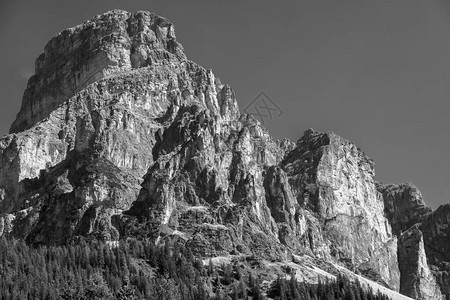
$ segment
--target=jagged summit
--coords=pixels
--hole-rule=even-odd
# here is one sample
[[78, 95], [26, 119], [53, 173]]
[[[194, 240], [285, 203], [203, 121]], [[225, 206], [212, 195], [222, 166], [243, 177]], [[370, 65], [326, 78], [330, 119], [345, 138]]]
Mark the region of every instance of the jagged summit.
[[86, 86], [103, 78], [122, 72], [157, 64], [185, 61], [186, 57], [182, 45], [177, 41], [173, 24], [166, 19], [153, 13], [142, 11], [131, 13], [121, 10], [114, 10], [97, 16], [83, 24], [64, 30], [48, 42], [35, 64], [35, 75], [30, 78], [23, 97], [22, 107], [10, 129], [10, 133], [16, 133], [29, 128], [37, 122], [47, 117], [52, 110]]
[[251, 115], [240, 115], [235, 94], [230, 86], [219, 81], [212, 72], [187, 59], [181, 45], [176, 40], [173, 25], [164, 18], [149, 12], [130, 13], [115, 9], [61, 33], [50, 41], [36, 63], [36, 74], [29, 81], [18, 116], [11, 128], [12, 133], [0, 139], [0, 236], [21, 238], [33, 245], [60, 245], [93, 239], [105, 241], [113, 245], [131, 238], [149, 240], [158, 245], [180, 242], [193, 254], [205, 260], [226, 261], [237, 266], [245, 264], [268, 285], [280, 275], [313, 282], [341, 274], [375, 288], [398, 299], [407, 299], [395, 291], [423, 299], [444, 299], [441, 293], [450, 295], [449, 259], [446, 253], [450, 227], [448, 206], [432, 212], [423, 203], [420, 193], [413, 185], [384, 185], [375, 183], [375, 163], [354, 144], [332, 132], [324, 133], [310, 129], [295, 143], [288, 140], [274, 141], [267, 130]]

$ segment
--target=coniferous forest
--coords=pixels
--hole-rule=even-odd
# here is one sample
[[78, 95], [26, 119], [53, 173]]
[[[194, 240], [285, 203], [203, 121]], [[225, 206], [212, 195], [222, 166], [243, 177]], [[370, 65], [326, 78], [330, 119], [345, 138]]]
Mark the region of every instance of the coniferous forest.
[[384, 300], [389, 298], [381, 294], [375, 295], [370, 291], [366, 291], [357, 283], [352, 283], [343, 277], [338, 277], [336, 281], [327, 281], [314, 285], [278, 277], [266, 293], [261, 292], [260, 278], [233, 265], [214, 266], [211, 262], [206, 264], [192, 255], [190, 251], [178, 243], [172, 243], [168, 240], [164, 246], [155, 246], [152, 242], [130, 239], [113, 245], [97, 241], [82, 241], [76, 244], [64, 246], [41, 246], [34, 248], [21, 241], [1, 238], [0, 243], [0, 299], [152, 299], [306, 299]]

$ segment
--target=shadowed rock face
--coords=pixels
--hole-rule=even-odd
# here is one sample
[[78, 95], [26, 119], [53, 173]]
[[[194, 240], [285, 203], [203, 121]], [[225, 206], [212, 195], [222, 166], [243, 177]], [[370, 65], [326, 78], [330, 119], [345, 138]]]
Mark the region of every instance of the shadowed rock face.
[[432, 270], [443, 293], [450, 299], [450, 205], [446, 204], [441, 206], [435, 211], [427, 216], [423, 221], [419, 229], [423, 232], [423, 237], [428, 260], [431, 265], [432, 263]]
[[392, 225], [393, 233], [397, 235], [411, 227], [413, 225], [419, 222], [433, 210], [427, 207], [419, 190], [412, 183], [400, 184], [401, 185], [389, 184], [385, 185], [378, 183], [377, 186], [378, 191], [383, 195], [386, 216]]
[[[10, 134], [0, 139], [0, 236], [17, 236], [35, 244], [62, 244], [72, 240], [91, 238], [113, 241], [130, 236], [149, 238], [160, 244], [169, 237], [185, 244], [195, 254], [205, 258], [230, 255], [258, 257], [267, 261], [285, 261], [296, 255], [314, 256], [316, 260], [338, 263], [396, 290], [401, 289], [397, 250], [403, 261], [424, 259], [422, 248], [429, 254], [428, 247], [442, 248], [440, 233], [446, 221], [445, 213], [430, 213], [413, 187], [375, 185], [374, 163], [357, 146], [333, 133], [322, 133], [309, 130], [295, 143], [288, 140], [275, 141], [256, 119], [248, 115], [240, 115], [233, 90], [210, 71], [186, 59], [183, 48], [176, 39], [173, 25], [166, 19], [149, 12], [130, 13], [115, 9], [61, 33], [50, 41], [36, 63], [36, 74], [30, 79], [21, 108]], [[419, 249], [411, 254], [397, 247], [397, 235], [425, 215], [429, 216], [422, 228], [424, 238], [418, 241]], [[424, 283], [433, 281], [429, 271], [414, 288], [419, 295], [425, 295]], [[434, 263], [435, 267], [446, 257], [441, 256]], [[401, 219], [405, 212], [409, 212], [408, 219]], [[444, 275], [437, 283], [447, 282]], [[432, 224], [443, 224], [437, 230]], [[401, 246], [410, 240], [404, 237]]]

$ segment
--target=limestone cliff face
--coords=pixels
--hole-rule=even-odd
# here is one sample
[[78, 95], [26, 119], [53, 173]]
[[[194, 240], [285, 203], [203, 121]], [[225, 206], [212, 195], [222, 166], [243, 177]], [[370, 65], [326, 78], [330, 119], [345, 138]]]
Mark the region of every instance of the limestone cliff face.
[[332, 133], [317, 133], [309, 129], [297, 143], [297, 147], [286, 157], [282, 164], [290, 178], [290, 184], [294, 189], [294, 194], [298, 203], [315, 213], [320, 222], [326, 246], [318, 243], [316, 251], [323, 251], [347, 263], [362, 272], [367, 274], [374, 272], [385, 282], [393, 288], [398, 288], [399, 276], [396, 251], [397, 243], [396, 238], [391, 233], [391, 227], [384, 215], [384, 204], [376, 189], [374, 179], [374, 162], [353, 144]]
[[[11, 129], [13, 133], [0, 140], [0, 209], [1, 213], [0, 232], [14, 232], [15, 224], [27, 223], [26, 230], [20, 230], [20, 235], [37, 242], [61, 242], [80, 232], [96, 232], [106, 226], [108, 231], [116, 231], [109, 220], [111, 216], [129, 208], [139, 193], [142, 177], [153, 162], [153, 149], [161, 130], [180, 106], [195, 103], [207, 109], [212, 116], [226, 119], [236, 117], [239, 113], [230, 87], [216, 82], [213, 73], [185, 59], [181, 44], [176, 41], [172, 24], [163, 18], [148, 12], [129, 13], [117, 10], [96, 17], [80, 26], [63, 31], [46, 46], [45, 51], [37, 60], [36, 73], [31, 79], [24, 95], [22, 107]], [[53, 233], [51, 240], [39, 237], [45, 230], [52, 227], [56, 218], [62, 234]], [[100, 215], [106, 215], [107, 225], [96, 223], [97, 213], [87, 214], [93, 206], [102, 206]], [[52, 193], [53, 181], [69, 186], [62, 195]], [[43, 212], [54, 195], [54, 202], [62, 208]], [[62, 216], [71, 213], [70, 220]]]
[[[50, 41], [36, 63], [36, 74], [30, 79], [20, 111], [8, 135], [0, 139], [0, 236], [17, 236], [35, 244], [58, 244], [92, 238], [114, 241], [132, 236], [151, 239], [160, 245], [168, 238], [177, 240], [204, 258], [222, 256], [261, 258], [266, 261], [287, 261], [303, 256], [344, 266], [395, 290], [402, 288], [397, 253], [409, 259], [397, 246], [397, 233], [428, 211], [417, 200], [417, 212], [405, 221], [402, 209], [410, 212], [410, 201], [398, 202], [397, 187], [378, 187], [374, 181], [374, 163], [357, 146], [333, 133], [321, 133], [309, 130], [295, 143], [288, 140], [275, 141], [256, 119], [248, 115], [240, 115], [235, 95], [231, 87], [223, 83], [210, 71], [187, 59], [181, 45], [176, 39], [173, 25], [166, 19], [149, 12], [130, 13], [115, 9], [61, 33]], [[422, 248], [429, 254], [428, 247], [442, 248], [441, 238], [433, 239], [434, 231], [448, 228], [444, 214], [435, 213], [424, 222], [422, 247], [411, 255], [413, 260], [424, 260]], [[428, 295], [423, 286], [434, 281], [427, 268], [417, 287], [420, 295]], [[412, 187], [410, 192], [402, 192], [403, 198], [414, 198], [417, 194]], [[436, 281], [442, 285], [448, 279], [443, 275]], [[446, 257], [433, 262], [435, 267]]]

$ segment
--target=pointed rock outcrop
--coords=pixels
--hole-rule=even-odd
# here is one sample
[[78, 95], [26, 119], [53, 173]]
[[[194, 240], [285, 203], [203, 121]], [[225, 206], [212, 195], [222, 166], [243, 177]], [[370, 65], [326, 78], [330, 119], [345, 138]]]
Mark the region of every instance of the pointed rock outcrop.
[[441, 292], [439, 287], [428, 265], [425, 250], [423, 236], [417, 225], [416, 225], [402, 233], [399, 239], [399, 249], [398, 253], [399, 261], [399, 267], [402, 274], [400, 285], [400, 293], [419, 300], [434, 299], [438, 300], [445, 299]]

